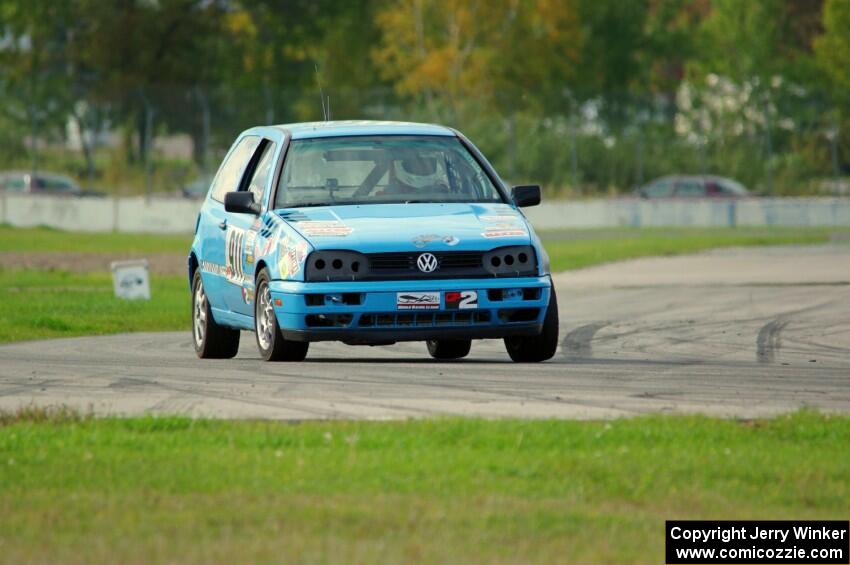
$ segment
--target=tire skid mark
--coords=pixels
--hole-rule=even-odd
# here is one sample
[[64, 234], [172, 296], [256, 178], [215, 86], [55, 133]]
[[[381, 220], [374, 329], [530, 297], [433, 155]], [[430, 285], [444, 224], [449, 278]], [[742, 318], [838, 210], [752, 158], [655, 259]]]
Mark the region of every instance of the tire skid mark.
[[347, 416], [342, 411], [305, 406], [294, 402], [280, 401], [276, 399], [266, 399], [255, 397], [246, 397], [221, 391], [187, 387], [176, 383], [156, 382], [155, 384], [158, 388], [175, 393], [179, 393], [187, 395], [195, 395], [199, 397], [229, 401], [245, 404], [260, 406], [274, 409], [295, 411], [310, 414], [315, 417], [323, 418]]
[[789, 320], [781, 316], [765, 324], [760, 330], [757, 337], [756, 360], [761, 363], [773, 363], [781, 346], [781, 332], [788, 324]]
[[601, 329], [610, 324], [607, 322], [598, 322], [578, 327], [567, 334], [563, 340], [562, 345], [563, 355], [569, 358], [588, 358], [593, 356], [592, 349], [592, 341], [596, 333]]

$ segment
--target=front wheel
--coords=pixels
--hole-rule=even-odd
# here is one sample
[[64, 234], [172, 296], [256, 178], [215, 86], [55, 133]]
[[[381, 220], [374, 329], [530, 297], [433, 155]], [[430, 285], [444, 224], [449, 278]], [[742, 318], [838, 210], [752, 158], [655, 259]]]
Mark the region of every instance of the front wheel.
[[267, 361], [301, 361], [305, 359], [309, 346], [309, 342], [297, 342], [285, 339], [282, 335], [275, 314], [269, 286], [269, 278], [267, 271], [263, 270], [258, 277], [256, 284], [255, 317], [255, 329], [257, 345], [263, 359]]
[[504, 342], [508, 353], [512, 360], [516, 362], [540, 362], [552, 358], [557, 350], [559, 329], [557, 301], [554, 286], [551, 289], [550, 298], [545, 317], [541, 334], [534, 336], [515, 336], [504, 338]]
[[198, 358], [217, 359], [232, 358], [237, 354], [240, 341], [240, 331], [217, 324], [213, 318], [210, 305], [203, 284], [200, 269], [196, 269], [193, 278], [192, 290], [193, 343]]
[[429, 353], [434, 359], [443, 360], [450, 360], [459, 359], [465, 357], [469, 354], [471, 347], [471, 340], [468, 339], [462, 340], [427, 340], [427, 346]]

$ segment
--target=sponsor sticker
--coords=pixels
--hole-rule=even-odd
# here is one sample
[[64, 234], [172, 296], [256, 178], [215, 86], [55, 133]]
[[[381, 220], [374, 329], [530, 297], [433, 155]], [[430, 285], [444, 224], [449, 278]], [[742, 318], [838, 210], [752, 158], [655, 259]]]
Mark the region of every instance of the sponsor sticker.
[[263, 257], [268, 255], [273, 245], [274, 240], [271, 236], [265, 239], [262, 247], [260, 249], [260, 240], [257, 240], [255, 256]]
[[225, 266], [221, 264], [215, 263], [209, 261], [203, 260], [200, 264], [202, 271], [212, 274], [220, 276], [224, 276], [225, 272]]
[[255, 244], [257, 236], [257, 231], [249, 231], [246, 236], [245, 241], [244, 249], [245, 253], [245, 262], [249, 264], [253, 264], [254, 260]]
[[414, 310], [418, 309], [429, 310], [435, 310], [440, 308], [440, 292], [401, 292], [397, 294], [397, 310]]
[[353, 232], [353, 228], [345, 225], [342, 222], [335, 220], [329, 221], [304, 221], [297, 224], [299, 230], [307, 236], [316, 237], [330, 237], [334, 236], [343, 237], [347, 236]]
[[514, 227], [506, 227], [500, 227], [488, 228], [482, 233], [482, 237], [489, 238], [516, 237], [528, 236], [527, 230]]
[[299, 273], [307, 254], [309, 248], [307, 243], [301, 240], [296, 243], [288, 236], [284, 236], [280, 241], [279, 245], [278, 256], [279, 269], [281, 277], [285, 279], [293, 277]]
[[434, 241], [440, 241], [446, 245], [451, 246], [457, 245], [460, 241], [459, 238], [452, 235], [448, 235], [444, 236], [435, 234], [423, 234], [412, 239], [412, 243], [418, 248], [422, 248]]
[[508, 223], [515, 224], [518, 220], [517, 216], [511, 215], [486, 215], [484, 216], [480, 216], [480, 220], [485, 222]]
[[457, 309], [478, 309], [478, 295], [477, 291], [447, 291], [445, 294], [446, 309], [452, 310]]

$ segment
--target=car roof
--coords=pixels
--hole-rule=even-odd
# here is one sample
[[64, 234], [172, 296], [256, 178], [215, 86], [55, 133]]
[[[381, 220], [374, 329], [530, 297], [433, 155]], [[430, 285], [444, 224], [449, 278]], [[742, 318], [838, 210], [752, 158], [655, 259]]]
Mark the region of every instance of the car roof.
[[312, 122], [285, 124], [273, 126], [291, 135], [292, 139], [305, 139], [329, 137], [381, 135], [402, 135], [455, 136], [455, 132], [449, 128], [433, 124], [406, 122], [380, 121], [340, 121]]
[[679, 181], [686, 180], [713, 181], [721, 181], [738, 182], [731, 178], [715, 175], [666, 175], [664, 176], [653, 179], [646, 184], [651, 184], [658, 181], [665, 180]]
[[0, 171], [0, 176], [4, 177], [17, 176], [35, 176], [36, 178], [55, 179], [60, 179], [74, 182], [73, 178], [65, 174], [39, 170], [34, 172], [31, 170], [7, 170], [5, 171]]

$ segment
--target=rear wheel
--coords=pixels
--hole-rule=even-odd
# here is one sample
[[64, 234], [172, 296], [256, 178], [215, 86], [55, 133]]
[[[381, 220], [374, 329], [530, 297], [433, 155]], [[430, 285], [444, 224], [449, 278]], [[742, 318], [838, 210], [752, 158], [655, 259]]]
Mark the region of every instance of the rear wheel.
[[508, 337], [504, 339], [507, 351], [512, 360], [516, 362], [540, 362], [552, 358], [557, 350], [559, 327], [557, 301], [554, 287], [552, 287], [549, 302], [546, 313], [541, 334], [534, 336], [518, 336]]
[[213, 318], [202, 280], [200, 270], [196, 269], [193, 279], [192, 290], [193, 344], [198, 357], [212, 359], [232, 358], [237, 354], [240, 340], [240, 331], [217, 324]]
[[467, 339], [465, 340], [427, 340], [427, 346], [429, 353], [434, 359], [443, 360], [451, 360], [463, 358], [469, 354], [471, 347], [471, 340]]
[[267, 361], [302, 361], [306, 356], [309, 346], [309, 342], [297, 342], [285, 339], [282, 335], [276, 319], [269, 286], [269, 276], [264, 269], [257, 278], [255, 300], [255, 331], [258, 348], [262, 357]]

